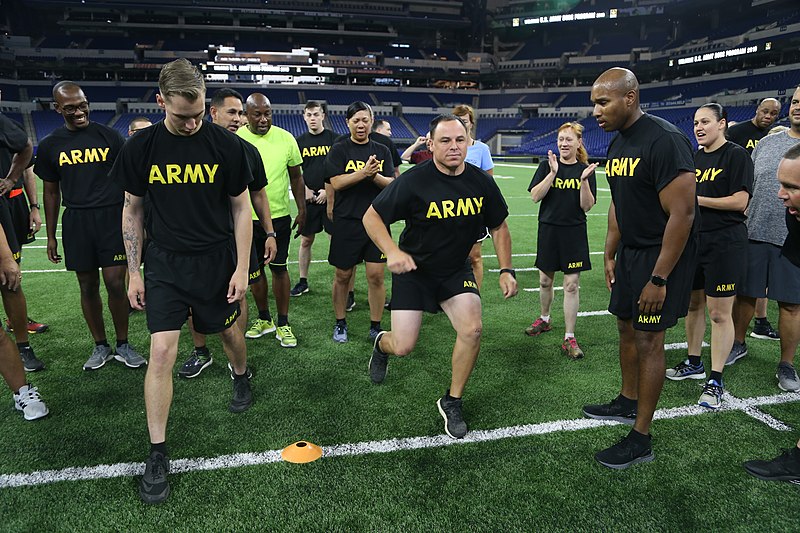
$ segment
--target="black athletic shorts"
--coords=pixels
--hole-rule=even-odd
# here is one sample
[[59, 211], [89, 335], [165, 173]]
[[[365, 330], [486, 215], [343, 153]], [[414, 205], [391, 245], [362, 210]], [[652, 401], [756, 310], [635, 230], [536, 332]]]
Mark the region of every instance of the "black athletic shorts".
[[536, 266], [540, 271], [551, 272], [560, 271], [569, 274], [591, 269], [586, 224], [571, 226], [562, 226], [544, 223], [539, 223], [538, 228]]
[[469, 293], [480, 295], [471, 266], [465, 263], [464, 267], [460, 270], [447, 276], [437, 276], [416, 270], [403, 274], [392, 274], [392, 297], [391, 304], [392, 310], [420, 310], [435, 313], [441, 310], [440, 303], [460, 294]]
[[[291, 215], [272, 219], [273, 230], [276, 234], [276, 244], [277, 250], [275, 256], [269, 264], [270, 270], [274, 272], [286, 271], [291, 233]], [[258, 260], [258, 271], [264, 267], [264, 259], [266, 236], [266, 232], [259, 221], [253, 220], [252, 246], [255, 250], [256, 256]], [[251, 270], [251, 276], [255, 271]]]
[[699, 233], [697, 261], [692, 290], [704, 289], [707, 296], [714, 297], [727, 297], [736, 295], [738, 286], [746, 274], [747, 262], [748, 234], [746, 227], [743, 223], [713, 231]]
[[618, 247], [615, 274], [615, 282], [612, 287], [609, 310], [613, 315], [622, 320], [632, 320], [634, 329], [645, 331], [663, 331], [675, 325], [680, 317], [686, 316], [688, 309], [695, 266], [697, 245], [696, 237], [690, 236], [683, 253], [668, 278], [666, 297], [660, 315], [640, 315], [638, 300], [645, 285], [650, 281], [654, 267], [660, 252], [660, 246], [644, 248]]
[[232, 241], [204, 255], [186, 255], [172, 253], [151, 242], [147, 252], [147, 260], [144, 265], [146, 314], [148, 328], [151, 334], [163, 331], [179, 331], [188, 318], [190, 309], [196, 331], [203, 334], [219, 333], [233, 325], [240, 312], [239, 302], [227, 303], [228, 284], [236, 266], [235, 245]]
[[35, 235], [31, 232], [30, 225], [30, 211], [25, 194], [17, 194], [16, 196], [9, 198], [9, 206], [16, 236], [17, 241], [20, 246], [31, 243], [35, 240]]
[[313, 236], [323, 231], [323, 230], [330, 235], [332, 232], [332, 222], [327, 215], [327, 204], [306, 203], [306, 218], [304, 227], [301, 235], [308, 237]]
[[99, 268], [115, 266], [123, 266], [127, 264], [127, 259], [122, 237], [122, 204], [112, 206], [83, 209], [65, 209], [62, 219], [62, 237], [66, 269], [70, 271], [82, 272], [95, 270]]
[[14, 259], [19, 264], [21, 260], [21, 248], [18, 241], [14, 225], [12, 219], [12, 215], [8, 198], [2, 197], [0, 199], [0, 224], [5, 234], [11, 252]]
[[386, 258], [380, 250], [370, 239], [364, 227], [361, 219], [336, 218], [333, 222], [333, 232], [331, 238], [328, 260], [330, 265], [343, 270], [350, 269], [363, 261], [370, 263], [386, 263]]
[[256, 251], [255, 246], [251, 246], [250, 251], [249, 268], [248, 266], [249, 279], [248, 284], [251, 285], [258, 282], [263, 277], [262, 269], [260, 263], [263, 263], [263, 255], [260, 259], [260, 262]]

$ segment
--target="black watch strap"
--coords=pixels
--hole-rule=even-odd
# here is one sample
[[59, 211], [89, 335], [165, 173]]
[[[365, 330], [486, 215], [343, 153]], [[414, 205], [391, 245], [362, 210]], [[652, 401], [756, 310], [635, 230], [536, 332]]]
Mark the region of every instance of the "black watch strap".
[[667, 279], [656, 275], [652, 275], [650, 280], [652, 284], [658, 287], [663, 287], [667, 285]]
[[275, 238], [277, 237], [277, 233], [275, 232], [265, 232], [266, 238], [272, 237]]
[[508, 268], [504, 268], [500, 270], [500, 274], [507, 273], [509, 273], [515, 280], [516, 278], [516, 272], [514, 269]]

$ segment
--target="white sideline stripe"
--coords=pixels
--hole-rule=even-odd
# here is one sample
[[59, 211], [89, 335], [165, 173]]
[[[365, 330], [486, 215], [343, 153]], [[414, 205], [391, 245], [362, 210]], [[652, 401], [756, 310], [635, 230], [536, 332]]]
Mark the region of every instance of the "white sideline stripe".
[[611, 315], [611, 313], [607, 310], [603, 310], [599, 311], [590, 311], [578, 312], [577, 315], [578, 317], [599, 316], [607, 315]]
[[[541, 435], [558, 432], [575, 431], [619, 424], [616, 422], [581, 418], [499, 428], [491, 430], [476, 430], [469, 432], [465, 438], [456, 440], [444, 435], [411, 437], [323, 446], [323, 459], [328, 458], [414, 450], [492, 441], [509, 438]], [[141, 463], [118, 463], [85, 467], [70, 467], [58, 470], [48, 470], [0, 475], [0, 488], [6, 488], [41, 485], [66, 481], [77, 481], [142, 475], [145, 465]], [[170, 473], [179, 473], [240, 467], [275, 463], [281, 461], [281, 450], [271, 450], [265, 452], [232, 454], [209, 458], [179, 459], [170, 461]], [[743, 411], [762, 405], [773, 405], [800, 401], [800, 393], [784, 393], [778, 395], [741, 399], [730, 397], [730, 401], [717, 411]], [[709, 414], [712, 410], [696, 405], [657, 410], [653, 419], [662, 420]]]
[[[510, 214], [507, 216], [512, 217], [537, 217], [540, 215], [536, 214]], [[607, 217], [607, 213], [586, 213], [586, 216], [600, 216]]]
[[[540, 292], [541, 288], [537, 287], [535, 288], [524, 288], [523, 291], [530, 292]], [[563, 290], [563, 286], [552, 287], [554, 291], [558, 291]], [[519, 270], [521, 269], [516, 269]]]

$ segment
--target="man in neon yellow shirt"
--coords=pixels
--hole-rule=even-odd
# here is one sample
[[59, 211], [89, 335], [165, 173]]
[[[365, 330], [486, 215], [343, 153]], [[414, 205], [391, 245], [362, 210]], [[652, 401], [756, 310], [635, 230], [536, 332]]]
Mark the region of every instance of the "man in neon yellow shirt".
[[[297, 341], [288, 322], [288, 314], [290, 295], [290, 280], [287, 268], [287, 262], [291, 231], [296, 227], [299, 233], [304, 226], [306, 210], [303, 179], [301, 170], [302, 158], [297, 144], [291, 133], [272, 124], [272, 112], [270, 100], [262, 93], [252, 93], [246, 103], [247, 127], [238, 129], [237, 134], [257, 148], [262, 158], [268, 179], [267, 192], [274, 230], [277, 235], [277, 253], [269, 265], [272, 274], [273, 294], [276, 301], [277, 315], [277, 328], [268, 309], [268, 291], [263, 262], [250, 275], [250, 279], [259, 279], [250, 286], [258, 311], [258, 317], [244, 335], [248, 338], [258, 338], [274, 331], [282, 347], [296, 347]], [[258, 258], [263, 258], [266, 236], [254, 211], [253, 216], [253, 243]], [[299, 213], [292, 225], [289, 209], [289, 188], [290, 184]]]

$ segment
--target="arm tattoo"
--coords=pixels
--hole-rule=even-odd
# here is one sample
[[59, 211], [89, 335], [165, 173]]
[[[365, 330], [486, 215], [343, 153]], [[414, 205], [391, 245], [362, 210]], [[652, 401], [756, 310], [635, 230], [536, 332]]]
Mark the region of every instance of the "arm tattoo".
[[[123, 238], [127, 254], [128, 268], [129, 272], [138, 272], [140, 264], [139, 255], [139, 251], [141, 247], [141, 240], [135, 227], [134, 218], [130, 215], [126, 215], [123, 226]], [[126, 202], [129, 202], [129, 198], [126, 193]]]

